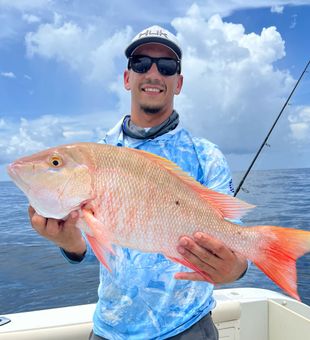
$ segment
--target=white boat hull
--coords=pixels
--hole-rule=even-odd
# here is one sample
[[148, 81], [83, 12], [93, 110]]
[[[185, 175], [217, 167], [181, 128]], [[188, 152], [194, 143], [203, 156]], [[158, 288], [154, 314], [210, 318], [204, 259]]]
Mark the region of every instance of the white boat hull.
[[[225, 289], [215, 290], [214, 294], [218, 304], [212, 314], [213, 319], [219, 331], [220, 340], [305, 340], [310, 338], [310, 307], [281, 294], [266, 290], [249, 288], [240, 288], [236, 289]], [[5, 315], [0, 317], [11, 320], [0, 327], [0, 340], [87, 340], [92, 328], [92, 316], [95, 308], [95, 304], [84, 305], [43, 310]]]

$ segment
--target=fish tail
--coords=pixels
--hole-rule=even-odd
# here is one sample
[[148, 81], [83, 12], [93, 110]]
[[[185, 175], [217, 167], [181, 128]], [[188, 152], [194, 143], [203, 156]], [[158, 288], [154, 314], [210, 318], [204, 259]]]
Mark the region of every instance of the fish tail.
[[258, 251], [251, 259], [251, 254], [248, 255], [249, 259], [280, 287], [290, 295], [298, 300], [300, 300], [297, 290], [297, 281], [296, 260], [308, 252], [310, 252], [310, 232], [308, 231], [293, 229], [271, 226], [256, 226], [248, 229], [257, 230], [261, 239], [259, 243]]

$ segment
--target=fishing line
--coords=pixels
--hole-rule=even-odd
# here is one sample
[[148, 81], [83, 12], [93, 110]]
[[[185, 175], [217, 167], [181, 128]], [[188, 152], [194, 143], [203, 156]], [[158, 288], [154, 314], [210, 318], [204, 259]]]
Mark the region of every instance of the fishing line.
[[309, 60], [300, 76], [291, 92], [288, 97], [277, 117], [261, 145], [253, 159], [249, 167], [242, 178], [234, 194], [234, 198], [236, 196], [242, 187], [243, 184], [245, 180], [250, 172], [258, 157], [265, 145], [266, 146], [270, 146], [267, 142], [273, 130], [290, 100], [292, 96], [304, 75], [310, 63], [310, 60]]

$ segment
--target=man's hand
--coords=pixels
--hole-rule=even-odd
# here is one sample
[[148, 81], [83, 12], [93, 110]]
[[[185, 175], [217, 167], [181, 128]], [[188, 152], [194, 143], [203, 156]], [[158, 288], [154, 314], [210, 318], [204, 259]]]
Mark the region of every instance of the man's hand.
[[[238, 253], [233, 252], [220, 241], [211, 237], [203, 232], [198, 232], [194, 234], [194, 239], [184, 236], [180, 238], [177, 248], [178, 252], [187, 260], [193, 264], [206, 274], [214, 284], [221, 284], [233, 282], [239, 278], [247, 270], [247, 261], [245, 257]], [[182, 272], [175, 274], [175, 279], [199, 281], [206, 281], [201, 274], [194, 272]]]
[[31, 224], [33, 228], [42, 236], [53, 242], [58, 246], [62, 248], [67, 252], [76, 254], [81, 256], [86, 250], [86, 244], [83, 238], [80, 230], [76, 227], [76, 223], [78, 219], [78, 212], [72, 212], [66, 220], [58, 220], [50, 218], [46, 218], [36, 213], [33, 207], [29, 206], [28, 210]]

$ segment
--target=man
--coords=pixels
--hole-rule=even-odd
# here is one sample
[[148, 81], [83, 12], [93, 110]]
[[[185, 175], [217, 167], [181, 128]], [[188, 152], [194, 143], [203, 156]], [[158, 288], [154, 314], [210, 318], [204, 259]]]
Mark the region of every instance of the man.
[[[212, 296], [213, 286], [198, 273], [190, 272], [182, 266], [170, 261], [160, 254], [141, 253], [133, 249], [116, 248], [116, 256], [110, 255], [109, 262], [112, 269], [111, 274], [101, 265], [100, 270], [99, 300], [94, 316], [94, 328], [90, 339], [184, 339], [218, 339], [218, 333], [209, 314], [216, 304]], [[179, 117], [174, 108], [174, 96], [179, 94], [182, 88], [181, 62], [182, 52], [176, 37], [166, 30], [158, 26], [153, 26], [139, 33], [128, 46], [125, 52], [128, 62], [128, 68], [124, 73], [124, 88], [131, 92], [131, 114], [125, 117], [107, 134], [102, 143], [131, 147], [155, 153], [176, 163], [198, 181], [214, 190], [226, 193], [231, 192], [231, 176], [225, 159], [215, 145], [204, 139], [193, 138], [190, 133], [179, 125]], [[182, 237], [177, 247], [180, 254], [207, 274], [214, 283], [229, 283], [241, 277], [247, 268], [247, 260], [240, 255], [233, 252], [220, 242], [202, 233]], [[49, 239], [62, 248], [63, 255], [72, 263], [86, 261], [93, 256], [92, 252], [80, 231], [75, 227], [76, 217], [73, 213], [66, 222], [42, 218], [30, 206], [29, 211], [33, 227], [43, 236]]]

